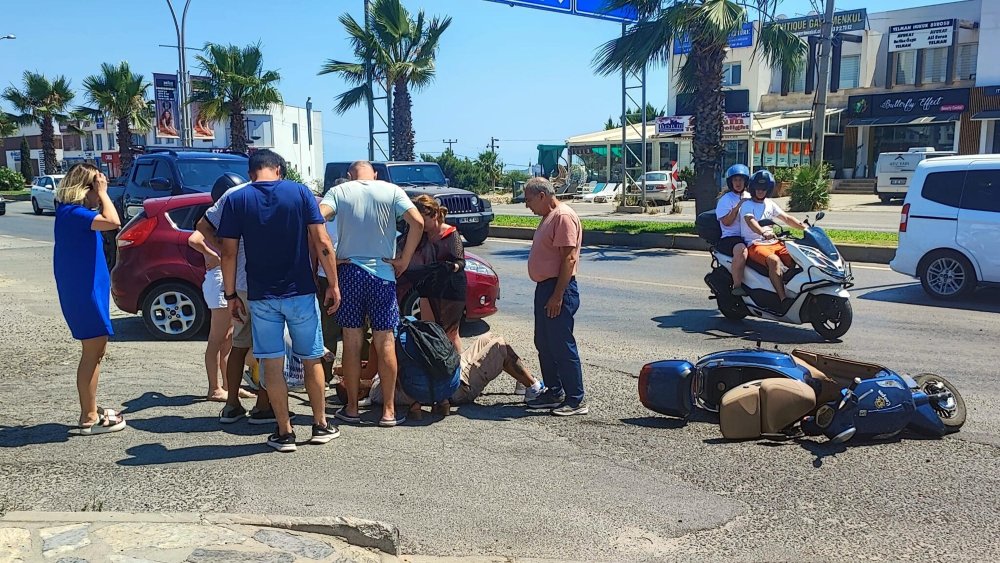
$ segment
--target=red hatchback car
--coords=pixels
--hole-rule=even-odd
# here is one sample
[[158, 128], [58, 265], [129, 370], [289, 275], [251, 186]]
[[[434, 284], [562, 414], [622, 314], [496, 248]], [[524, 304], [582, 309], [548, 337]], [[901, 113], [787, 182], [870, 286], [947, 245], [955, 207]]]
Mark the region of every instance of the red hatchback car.
[[[210, 194], [202, 193], [145, 200], [142, 210], [117, 235], [117, 260], [111, 274], [113, 300], [121, 310], [135, 314], [141, 312], [145, 326], [156, 338], [167, 340], [182, 340], [192, 338], [205, 324], [209, 314], [201, 290], [205, 269], [202, 255], [189, 247], [187, 241], [197, 222], [212, 203]], [[480, 319], [496, 313], [499, 294], [499, 279], [491, 264], [467, 251], [466, 256], [467, 296], [466, 319]], [[401, 298], [400, 308], [403, 314], [419, 314], [419, 300], [414, 292]]]

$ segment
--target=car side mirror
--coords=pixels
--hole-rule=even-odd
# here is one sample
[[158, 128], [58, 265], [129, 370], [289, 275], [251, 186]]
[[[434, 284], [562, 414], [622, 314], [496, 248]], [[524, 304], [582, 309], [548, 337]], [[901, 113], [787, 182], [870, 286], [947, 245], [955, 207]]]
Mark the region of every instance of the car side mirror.
[[149, 180], [149, 185], [153, 190], [160, 191], [171, 191], [172, 183], [169, 179], [161, 177], [157, 177]]
[[447, 187], [451, 186], [450, 185], [450, 178], [447, 178], [446, 176], [444, 184]]

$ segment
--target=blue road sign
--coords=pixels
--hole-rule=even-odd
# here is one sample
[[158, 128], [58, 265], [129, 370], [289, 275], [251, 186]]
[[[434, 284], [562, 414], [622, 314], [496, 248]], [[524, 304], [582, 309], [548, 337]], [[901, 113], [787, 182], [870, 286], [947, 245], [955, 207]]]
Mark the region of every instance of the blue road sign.
[[572, 0], [487, 0], [513, 6], [517, 6], [535, 8], [566, 13], [572, 13]]
[[[754, 27], [753, 22], [744, 22], [740, 31], [735, 32], [728, 37], [728, 47], [735, 48], [751, 47], [753, 44]], [[682, 55], [690, 53], [692, 48], [689, 35], [675, 37], [673, 45], [673, 55]]]
[[575, 13], [578, 15], [610, 20], [617, 21], [634, 21], [638, 20], [637, 13], [634, 8], [621, 8], [609, 11], [604, 10], [608, 0], [575, 0]]

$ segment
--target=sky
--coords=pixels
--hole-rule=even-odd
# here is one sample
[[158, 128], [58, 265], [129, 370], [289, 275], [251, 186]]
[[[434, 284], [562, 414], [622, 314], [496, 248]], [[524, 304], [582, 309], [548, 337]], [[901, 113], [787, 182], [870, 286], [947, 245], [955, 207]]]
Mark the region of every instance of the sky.
[[[452, 16], [453, 22], [442, 38], [435, 82], [412, 96], [417, 153], [439, 154], [448, 147], [443, 140], [456, 140], [454, 152], [474, 159], [496, 137], [501, 159], [509, 166], [524, 167], [536, 160], [538, 143], [562, 143], [567, 137], [600, 130], [607, 119], [621, 113], [621, 77], [595, 75], [591, 65], [596, 48], [622, 32], [617, 23], [500, 4], [484, 0], [402, 0], [412, 14], [422, 9], [429, 15]], [[303, 106], [310, 96], [316, 110], [322, 111], [325, 161], [361, 159], [367, 157], [367, 112], [363, 106], [342, 115], [335, 113], [335, 97], [348, 87], [334, 75], [316, 75], [326, 59], [351, 59], [352, 52], [338, 17], [347, 11], [361, 22], [364, 0], [191, 0], [186, 30], [186, 45], [198, 48], [206, 42], [244, 44], [261, 42], [265, 67], [281, 72], [280, 90], [287, 105]], [[18, 39], [0, 41], [0, 87], [19, 83], [25, 69], [51, 76], [65, 75], [78, 92], [77, 102], [84, 103], [79, 90], [84, 77], [97, 72], [101, 63], [126, 61], [150, 80], [153, 72], [176, 73], [177, 51], [157, 45], [176, 45], [176, 34], [165, 0], [0, 0], [0, 35], [15, 34]], [[934, 0], [837, 0], [837, 9], [867, 8], [869, 13], [938, 3]], [[667, 68], [650, 69], [647, 79], [647, 100], [657, 108], [667, 106]], [[810, 0], [783, 0], [778, 11], [790, 17], [808, 14], [813, 8]], [[198, 70], [192, 53], [187, 62], [193, 75]]]

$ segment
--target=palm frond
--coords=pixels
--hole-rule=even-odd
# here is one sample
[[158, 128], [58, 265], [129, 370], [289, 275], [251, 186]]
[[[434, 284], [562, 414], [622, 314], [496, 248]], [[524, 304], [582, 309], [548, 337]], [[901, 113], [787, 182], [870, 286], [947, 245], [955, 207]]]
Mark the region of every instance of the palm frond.
[[366, 84], [351, 89], [337, 96], [337, 104], [335, 109], [339, 114], [343, 114], [364, 102], [367, 102], [369, 98], [369, 91]]

